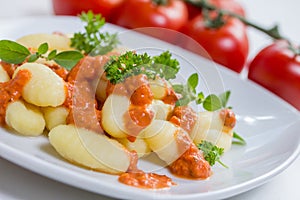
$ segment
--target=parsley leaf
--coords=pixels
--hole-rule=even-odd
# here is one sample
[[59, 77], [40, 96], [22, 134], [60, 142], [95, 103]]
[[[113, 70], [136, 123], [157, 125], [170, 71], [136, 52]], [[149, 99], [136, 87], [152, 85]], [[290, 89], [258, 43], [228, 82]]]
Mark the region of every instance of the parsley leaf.
[[85, 28], [84, 26], [85, 32], [79, 32], [75, 33], [73, 37], [71, 39], [71, 47], [73, 47], [78, 50], [83, 52], [84, 54], [88, 54], [92, 56], [101, 55], [105, 54], [115, 48], [119, 42], [117, 38], [117, 34], [111, 34], [107, 32], [103, 33], [99, 31], [105, 24], [105, 19], [100, 15], [102, 14], [95, 14], [91, 11], [86, 12], [82, 12], [80, 16], [81, 20], [86, 23]]
[[167, 51], [157, 56], [153, 57], [149, 56], [147, 53], [139, 54], [132, 51], [127, 51], [127, 52], [118, 57], [114, 56], [111, 59], [105, 66], [106, 77], [111, 83], [116, 84], [124, 81], [127, 77], [136, 75], [141, 74], [145, 74], [149, 79], [154, 79], [158, 76], [163, 77], [167, 80], [171, 79], [176, 77], [176, 75], [179, 70], [179, 64], [177, 60], [171, 58], [171, 53]]
[[223, 166], [223, 167], [227, 168], [229, 167], [220, 161], [220, 157], [223, 155], [224, 151], [224, 149], [222, 148], [220, 148], [214, 145], [210, 142], [204, 140], [199, 144], [197, 144], [198, 149], [202, 150], [203, 152], [204, 157], [206, 161], [208, 161], [211, 166], [215, 165], [216, 161], [217, 162]]

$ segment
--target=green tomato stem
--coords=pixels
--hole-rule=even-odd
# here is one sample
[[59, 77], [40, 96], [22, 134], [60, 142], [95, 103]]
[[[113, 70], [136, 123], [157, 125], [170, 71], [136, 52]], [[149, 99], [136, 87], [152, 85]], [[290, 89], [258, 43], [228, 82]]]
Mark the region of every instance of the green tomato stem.
[[278, 27], [277, 25], [269, 29], [263, 28], [265, 27], [260, 26], [253, 22], [240, 15], [225, 9], [220, 9], [204, 0], [194, 1], [196, 0], [184, 0], [188, 3], [200, 8], [208, 10], [217, 12], [217, 14], [221, 14], [230, 16], [238, 19], [246, 25], [247, 25], [256, 29], [266, 34], [272, 38], [277, 40], [281, 39], [289, 41], [288, 40], [288, 39], [282, 36], [279, 32]]

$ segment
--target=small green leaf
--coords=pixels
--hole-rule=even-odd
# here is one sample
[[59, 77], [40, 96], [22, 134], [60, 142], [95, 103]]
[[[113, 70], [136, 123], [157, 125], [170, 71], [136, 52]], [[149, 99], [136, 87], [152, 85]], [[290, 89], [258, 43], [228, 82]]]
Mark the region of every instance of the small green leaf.
[[45, 43], [41, 44], [38, 48], [38, 52], [39, 54], [43, 54], [47, 53], [49, 46], [48, 48], [48, 43]]
[[73, 68], [79, 61], [79, 60], [83, 58], [83, 56], [80, 52], [76, 51], [65, 51], [60, 53], [59, 53], [55, 56], [53, 60], [58, 64], [69, 70]]
[[222, 103], [220, 99], [217, 95], [213, 94], [210, 95], [205, 98], [205, 99], [203, 103], [203, 107], [208, 111], [215, 111], [222, 108]]
[[233, 139], [232, 144], [239, 145], [246, 145], [246, 141], [239, 135], [235, 132], [233, 132], [233, 137], [234, 141]]
[[28, 62], [35, 62], [39, 57], [39, 56], [36, 52], [35, 54], [31, 54], [28, 59]]
[[198, 84], [198, 78], [199, 80], [198, 75], [199, 74], [195, 73], [193, 74], [188, 78], [187, 82], [189, 87], [190, 87], [194, 92]]
[[52, 50], [48, 55], [47, 59], [49, 60], [53, 60], [57, 54], [57, 50]]
[[1, 40], [0, 43], [0, 59], [5, 62], [13, 64], [19, 64], [23, 62], [30, 54], [30, 51], [25, 47], [13, 41], [7, 40]]
[[198, 105], [204, 102], [205, 98], [204, 94], [205, 93], [202, 92], [198, 93], [196, 100], [196, 104], [198, 104]]
[[227, 91], [226, 91], [223, 93], [219, 95], [219, 97], [222, 103], [222, 107], [226, 108], [226, 106], [228, 102], [231, 92], [229, 90]]

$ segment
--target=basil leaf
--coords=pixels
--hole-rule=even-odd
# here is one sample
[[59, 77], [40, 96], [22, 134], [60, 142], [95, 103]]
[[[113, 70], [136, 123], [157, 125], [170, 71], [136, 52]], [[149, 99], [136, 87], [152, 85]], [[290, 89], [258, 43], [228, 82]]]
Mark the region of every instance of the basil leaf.
[[213, 94], [210, 95], [205, 98], [205, 99], [203, 103], [203, 107], [208, 111], [215, 111], [222, 108], [222, 103], [220, 99], [217, 95]]
[[47, 53], [48, 49], [49, 48], [47, 43], [45, 43], [41, 44], [38, 48], [38, 52], [39, 54], [43, 54]]
[[73, 68], [79, 61], [83, 56], [80, 52], [76, 51], [66, 51], [59, 53], [55, 56], [53, 60], [58, 64], [65, 68], [69, 70]]
[[23, 62], [30, 54], [30, 51], [25, 47], [13, 41], [7, 40], [1, 40], [0, 43], [0, 59], [5, 62], [13, 64], [19, 64]]

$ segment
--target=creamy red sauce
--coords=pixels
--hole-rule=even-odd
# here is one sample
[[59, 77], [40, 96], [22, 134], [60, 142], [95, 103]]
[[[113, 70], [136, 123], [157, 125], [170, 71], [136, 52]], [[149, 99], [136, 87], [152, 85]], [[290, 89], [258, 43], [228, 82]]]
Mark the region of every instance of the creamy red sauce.
[[103, 133], [100, 122], [101, 112], [98, 108], [97, 102], [95, 98], [95, 92], [99, 78], [104, 71], [103, 67], [110, 58], [106, 56], [88, 57], [88, 56], [83, 59], [72, 69], [68, 75], [67, 79], [68, 83], [68, 89], [66, 101], [65, 100], [64, 105], [70, 109], [69, 114], [67, 118], [67, 124], [74, 124], [79, 127], [81, 127], [98, 132]]
[[4, 125], [5, 123], [5, 119], [6, 109], [9, 103], [17, 100], [22, 97], [21, 96], [23, 88], [28, 81], [29, 81], [31, 77], [31, 73], [27, 70], [20, 70], [14, 78], [7, 82], [1, 83], [0, 84], [0, 125]]
[[175, 108], [172, 115], [172, 116], [169, 121], [178, 126], [179, 126], [189, 133], [190, 133], [194, 126], [197, 119], [197, 113], [191, 108], [187, 106], [179, 106]]
[[148, 107], [151, 103], [153, 99], [153, 94], [150, 88], [150, 86], [147, 78], [145, 74], [141, 74], [136, 76], [128, 77], [124, 82], [116, 84], [117, 85], [108, 84], [107, 91], [108, 96], [113, 93], [119, 95], [126, 96], [130, 101], [130, 105], [127, 112], [123, 115], [123, 118], [126, 130], [130, 133], [127, 138], [129, 141], [134, 142], [137, 136], [144, 128], [150, 124], [154, 116], [154, 112], [149, 109]]
[[136, 152], [132, 150], [131, 155], [131, 162], [129, 168], [126, 173], [121, 174], [118, 179], [121, 183], [131, 186], [146, 189], [165, 189], [170, 187], [173, 185], [177, 185], [172, 181], [173, 180], [165, 175], [161, 175], [154, 173], [146, 173], [141, 170], [140, 171], [137, 167], [138, 157]]
[[0, 66], [1, 64], [3, 68], [7, 73], [10, 78], [12, 78], [13, 74], [15, 70], [19, 65], [10, 64], [2, 61], [0, 61]]
[[181, 98], [175, 93], [175, 91], [171, 88], [167, 88], [166, 93], [167, 94], [163, 97], [162, 101], [167, 104], [174, 105], [175, 105], [176, 101]]
[[211, 168], [208, 162], [204, 159], [203, 154], [195, 145], [195, 144], [191, 143], [189, 148], [175, 161], [171, 164], [169, 166], [170, 171], [175, 175], [179, 176], [179, 177], [195, 179], [205, 179], [211, 176]]
[[236, 123], [236, 119], [235, 115], [233, 111], [229, 109], [224, 109], [220, 111], [220, 117], [224, 122], [224, 126], [230, 128], [230, 129], [234, 128], [234, 127]]
[[153, 173], [136, 172], [134, 173], [124, 173], [119, 176], [119, 181], [124, 184], [140, 188], [149, 189], [163, 189], [171, 187], [173, 185], [177, 185], [172, 181], [173, 180], [165, 175], [161, 175]]

